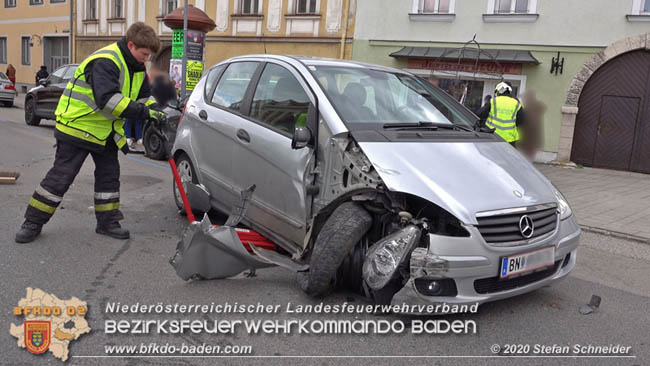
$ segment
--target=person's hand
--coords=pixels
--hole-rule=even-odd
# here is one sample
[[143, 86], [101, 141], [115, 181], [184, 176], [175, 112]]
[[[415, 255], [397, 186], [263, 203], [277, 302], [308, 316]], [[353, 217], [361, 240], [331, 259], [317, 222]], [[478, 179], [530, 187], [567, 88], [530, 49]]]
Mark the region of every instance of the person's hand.
[[154, 123], [158, 128], [166, 122], [166, 117], [164, 113], [151, 108], [149, 108], [149, 117]]

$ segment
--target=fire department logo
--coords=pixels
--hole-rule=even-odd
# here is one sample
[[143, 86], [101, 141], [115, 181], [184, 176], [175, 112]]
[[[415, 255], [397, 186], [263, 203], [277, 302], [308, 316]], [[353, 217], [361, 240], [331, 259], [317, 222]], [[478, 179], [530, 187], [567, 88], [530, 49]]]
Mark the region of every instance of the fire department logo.
[[24, 321], [25, 346], [29, 352], [36, 354], [41, 354], [48, 350], [50, 345], [51, 333], [51, 321]]

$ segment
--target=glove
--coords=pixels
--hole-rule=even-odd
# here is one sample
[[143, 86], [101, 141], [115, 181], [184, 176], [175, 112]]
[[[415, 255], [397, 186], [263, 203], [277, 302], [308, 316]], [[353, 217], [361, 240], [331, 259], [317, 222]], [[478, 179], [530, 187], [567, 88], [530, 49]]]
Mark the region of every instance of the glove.
[[153, 121], [156, 126], [159, 127], [165, 123], [166, 121], [166, 117], [164, 113], [151, 108], [148, 109], [149, 113], [149, 119]]

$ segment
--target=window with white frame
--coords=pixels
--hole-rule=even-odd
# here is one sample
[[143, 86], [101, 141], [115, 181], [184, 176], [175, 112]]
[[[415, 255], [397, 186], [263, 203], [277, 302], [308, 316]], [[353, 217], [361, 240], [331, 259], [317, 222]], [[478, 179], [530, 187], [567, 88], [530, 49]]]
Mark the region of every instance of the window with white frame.
[[296, 5], [295, 12], [297, 14], [316, 14], [317, 12], [317, 0], [299, 0], [294, 4]]
[[123, 18], [123, 1], [121, 0], [111, 0], [111, 18], [115, 19], [122, 18]]
[[11, 8], [16, 7], [16, 0], [5, 0], [4, 3], [4, 7], [7, 8]]
[[31, 37], [29, 36], [25, 36], [21, 37], [21, 61], [22, 65], [30, 65], [31, 63], [31, 50], [30, 43]]
[[423, 14], [448, 14], [452, 12], [451, 9], [453, 9], [453, 0], [418, 0], [418, 13]]
[[163, 3], [163, 15], [167, 15], [171, 13], [176, 9], [178, 8], [178, 0], [164, 0]]
[[0, 39], [0, 64], [6, 64], [7, 62], [7, 38], [5, 37], [1, 38]]
[[255, 15], [259, 14], [259, 10], [260, 0], [240, 0], [239, 13], [242, 14]]
[[494, 8], [495, 14], [525, 14], [529, 12], [529, 0], [495, 0], [496, 2]]
[[86, 3], [86, 19], [89, 20], [96, 20], [97, 18], [97, 0], [87, 0]]

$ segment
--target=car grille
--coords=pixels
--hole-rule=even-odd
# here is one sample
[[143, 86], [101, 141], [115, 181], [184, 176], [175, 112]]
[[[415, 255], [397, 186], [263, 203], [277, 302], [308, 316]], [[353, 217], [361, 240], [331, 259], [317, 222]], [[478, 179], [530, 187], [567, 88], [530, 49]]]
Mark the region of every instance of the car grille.
[[482, 294], [487, 294], [505, 291], [525, 286], [549, 277], [555, 274], [563, 260], [557, 260], [553, 266], [546, 269], [509, 279], [502, 279], [498, 276], [489, 278], [480, 279], [474, 281], [474, 288], [477, 293]]
[[[557, 223], [557, 210], [556, 206], [545, 205], [520, 210], [514, 213], [508, 213], [489, 215], [482, 214], [477, 218], [478, 224], [477, 228], [484, 239], [488, 243], [497, 246], [510, 246], [523, 245], [535, 239], [551, 233], [555, 230]], [[534, 227], [533, 233], [530, 238], [526, 238], [521, 234], [519, 223], [523, 215], [529, 216], [532, 220]]]

